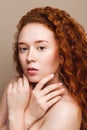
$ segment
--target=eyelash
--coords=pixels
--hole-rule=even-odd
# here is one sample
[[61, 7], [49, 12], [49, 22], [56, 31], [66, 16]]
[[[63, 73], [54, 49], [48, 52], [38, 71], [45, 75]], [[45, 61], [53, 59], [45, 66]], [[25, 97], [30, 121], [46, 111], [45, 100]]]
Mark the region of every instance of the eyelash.
[[[28, 48], [26, 47], [20, 47], [18, 48], [19, 52], [21, 52], [22, 53], [28, 50]], [[47, 47], [43, 46], [39, 46], [36, 48], [40, 51], [42, 51]]]
[[19, 52], [23, 52], [29, 49], [25, 47], [19, 47]]
[[39, 46], [38, 49], [40, 50], [44, 50], [46, 48], [43, 46]]

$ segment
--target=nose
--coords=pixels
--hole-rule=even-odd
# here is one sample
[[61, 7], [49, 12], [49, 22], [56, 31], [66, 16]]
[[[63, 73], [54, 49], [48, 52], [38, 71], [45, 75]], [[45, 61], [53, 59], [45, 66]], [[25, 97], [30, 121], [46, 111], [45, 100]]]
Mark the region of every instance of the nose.
[[36, 60], [35, 50], [32, 48], [30, 49], [28, 50], [30, 51], [28, 51], [26, 59], [27, 63], [33, 62], [37, 61]]

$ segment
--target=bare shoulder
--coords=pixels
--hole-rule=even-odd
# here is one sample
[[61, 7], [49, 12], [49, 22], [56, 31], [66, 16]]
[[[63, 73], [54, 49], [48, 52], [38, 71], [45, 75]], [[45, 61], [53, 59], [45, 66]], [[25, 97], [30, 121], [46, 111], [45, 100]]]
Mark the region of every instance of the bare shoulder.
[[46, 126], [48, 130], [54, 129], [55, 130], [61, 129], [62, 130], [80, 130], [81, 118], [81, 113], [80, 109], [78, 105], [73, 99], [71, 96], [66, 96], [63, 98], [51, 108], [48, 112], [45, 117], [45, 121], [43, 125], [41, 130], [47, 129], [45, 128]]

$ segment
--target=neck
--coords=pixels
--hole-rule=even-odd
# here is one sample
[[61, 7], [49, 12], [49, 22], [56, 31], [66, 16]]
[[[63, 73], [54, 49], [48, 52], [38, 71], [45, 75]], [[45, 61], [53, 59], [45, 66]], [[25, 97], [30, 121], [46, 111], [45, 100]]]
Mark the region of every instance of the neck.
[[[43, 87], [43, 88], [49, 85], [57, 83], [60, 83], [61, 81], [58, 77], [54, 76], [54, 78], [46, 83]], [[38, 83], [39, 82], [35, 83], [30, 83], [31, 88], [34, 89], [35, 87]]]

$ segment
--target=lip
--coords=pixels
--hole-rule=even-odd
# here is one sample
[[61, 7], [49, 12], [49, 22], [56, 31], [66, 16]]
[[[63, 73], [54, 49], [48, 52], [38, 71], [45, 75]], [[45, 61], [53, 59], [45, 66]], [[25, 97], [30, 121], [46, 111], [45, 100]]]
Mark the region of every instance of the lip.
[[27, 70], [27, 72], [31, 75], [35, 75], [37, 73], [38, 69], [31, 67], [30, 66]]

